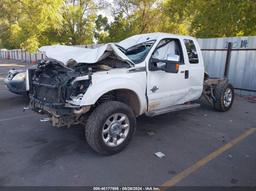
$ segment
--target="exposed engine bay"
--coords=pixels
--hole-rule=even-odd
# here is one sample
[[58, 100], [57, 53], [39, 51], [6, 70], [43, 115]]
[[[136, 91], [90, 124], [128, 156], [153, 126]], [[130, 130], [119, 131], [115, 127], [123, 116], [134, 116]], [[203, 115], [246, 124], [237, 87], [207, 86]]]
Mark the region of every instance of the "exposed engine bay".
[[131, 39], [129, 38], [116, 44], [112, 43], [108, 44], [92, 49], [58, 45], [41, 47], [39, 50], [44, 53], [50, 59], [40, 61], [38, 64], [36, 69], [29, 69], [27, 73], [27, 82], [30, 98], [30, 106], [35, 112], [50, 114], [48, 115], [52, 118], [53, 126], [68, 126], [81, 122], [80, 116], [81, 117], [90, 110], [90, 106], [81, 108], [79, 104], [73, 104], [75, 99], [77, 101], [82, 100], [88, 88], [92, 83], [92, 77], [94, 73], [108, 71], [120, 68], [130, 68], [143, 61], [146, 57], [155, 42], [156, 41], [149, 38], [145, 38], [133, 37], [136, 39]]
[[[35, 111], [44, 114], [48, 114], [52, 117], [59, 118], [57, 119], [63, 118], [71, 122], [69, 124], [75, 124], [74, 119], [80, 116], [78, 111], [82, 108], [77, 108], [77, 106], [70, 105], [66, 101], [78, 96], [82, 96], [90, 85], [93, 73], [101, 71], [108, 71], [112, 69], [119, 68], [128, 68], [130, 67], [126, 62], [122, 61], [110, 56], [110, 57], [104, 59], [95, 64], [91, 65], [83, 63], [78, 63], [74, 60], [69, 60], [66, 65], [58, 61], [51, 59], [43, 60], [39, 62], [36, 69], [28, 69], [29, 88], [30, 102], [30, 107]], [[55, 118], [55, 126], [60, 126], [68, 123], [66, 122], [56, 122]], [[79, 77], [82, 77], [82, 79], [75, 79]], [[81, 114], [86, 111], [82, 110]], [[73, 113], [73, 115], [69, 114]]]

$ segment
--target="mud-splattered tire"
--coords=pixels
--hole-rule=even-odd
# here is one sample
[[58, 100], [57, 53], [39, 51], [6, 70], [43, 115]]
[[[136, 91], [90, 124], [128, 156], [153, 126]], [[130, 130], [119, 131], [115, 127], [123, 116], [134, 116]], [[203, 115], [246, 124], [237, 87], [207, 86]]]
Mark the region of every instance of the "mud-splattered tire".
[[235, 95], [234, 94], [234, 89], [232, 85], [228, 83], [223, 83], [219, 84], [215, 87], [214, 92], [215, 99], [216, 99], [214, 103], [214, 109], [218, 111], [224, 112], [229, 110], [232, 106], [234, 99]]
[[108, 155], [114, 154], [119, 152], [125, 148], [128, 144], [133, 136], [135, 132], [136, 126], [136, 119], [134, 114], [131, 108], [127, 105], [121, 102], [115, 101], [109, 101], [99, 105], [91, 114], [88, 119], [85, 129], [85, 135], [88, 143], [93, 150], [101, 154]]

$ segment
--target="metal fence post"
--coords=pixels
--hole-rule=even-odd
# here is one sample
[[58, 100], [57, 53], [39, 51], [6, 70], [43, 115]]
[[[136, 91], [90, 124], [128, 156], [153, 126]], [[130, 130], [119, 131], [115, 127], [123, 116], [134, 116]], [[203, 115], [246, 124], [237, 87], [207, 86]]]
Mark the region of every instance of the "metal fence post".
[[226, 59], [225, 64], [224, 77], [227, 78], [228, 76], [229, 69], [231, 57], [232, 45], [231, 41], [230, 43], [229, 41], [228, 45]]

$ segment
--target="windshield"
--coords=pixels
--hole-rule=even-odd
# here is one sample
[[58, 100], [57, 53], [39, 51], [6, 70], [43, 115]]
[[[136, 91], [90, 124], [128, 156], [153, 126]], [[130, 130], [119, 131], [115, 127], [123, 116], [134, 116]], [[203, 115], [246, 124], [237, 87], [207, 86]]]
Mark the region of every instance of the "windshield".
[[144, 60], [152, 47], [154, 45], [155, 41], [155, 40], [152, 41], [144, 42], [131, 47], [127, 49], [125, 49], [119, 45], [116, 44], [119, 49], [131, 60], [136, 64], [140, 63], [140, 62], [144, 61]]

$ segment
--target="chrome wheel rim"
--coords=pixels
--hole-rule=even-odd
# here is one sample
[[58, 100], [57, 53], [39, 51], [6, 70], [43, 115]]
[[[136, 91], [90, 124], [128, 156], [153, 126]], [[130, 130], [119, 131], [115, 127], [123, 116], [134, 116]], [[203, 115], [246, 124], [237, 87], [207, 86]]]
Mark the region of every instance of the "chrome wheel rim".
[[118, 146], [124, 142], [128, 135], [130, 128], [130, 124], [129, 119], [127, 115], [122, 113], [116, 113], [108, 117], [103, 126], [102, 131], [102, 138], [104, 142], [107, 146], [114, 147]]
[[233, 96], [232, 90], [229, 88], [228, 87], [224, 93], [224, 103], [225, 107], [229, 107], [230, 106], [232, 102]]

